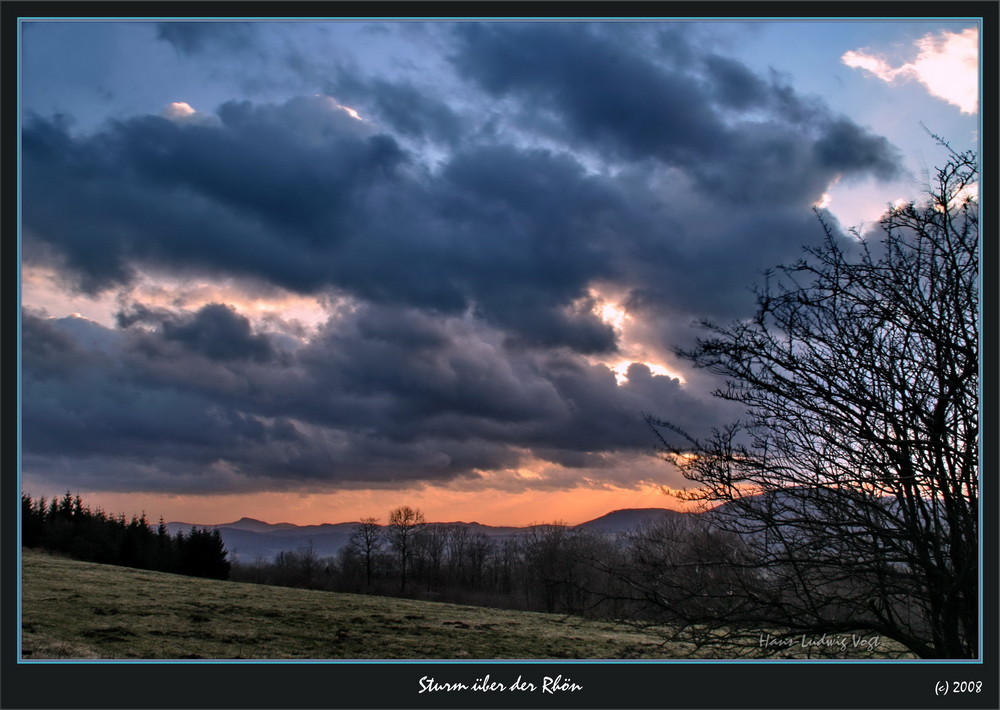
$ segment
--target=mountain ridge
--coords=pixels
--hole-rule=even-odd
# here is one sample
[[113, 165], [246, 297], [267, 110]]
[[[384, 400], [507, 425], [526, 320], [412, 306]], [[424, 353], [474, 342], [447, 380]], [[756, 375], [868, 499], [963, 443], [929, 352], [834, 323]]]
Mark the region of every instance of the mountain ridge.
[[[235, 521], [219, 523], [193, 523], [181, 521], [172, 521], [165, 524], [182, 530], [192, 528], [232, 528], [259, 531], [272, 531], [280, 529], [307, 529], [330, 528], [348, 525], [354, 526], [359, 525], [361, 521], [345, 521], [334, 523], [315, 523], [303, 525], [287, 522], [271, 523], [255, 518], [244, 516]], [[675, 514], [689, 514], [669, 508], [623, 508], [613, 510], [598, 517], [575, 525], [565, 525], [569, 528], [580, 528], [601, 521], [620, 516]], [[525, 530], [542, 525], [549, 525], [554, 523], [539, 522], [521, 526], [484, 524], [476, 521], [431, 521], [426, 525], [439, 526], [450, 526], [477, 527], [508, 530]], [[379, 527], [387, 527], [381, 523]]]
[[[232, 560], [244, 561], [257, 558], [272, 558], [281, 553], [311, 547], [321, 557], [334, 556], [346, 545], [359, 521], [298, 525], [291, 523], [272, 523], [245, 516], [232, 522], [212, 524], [201, 524], [176, 521], [165, 524], [171, 535], [192, 529], [219, 529]], [[597, 518], [566, 527], [593, 532], [618, 533], [633, 529], [640, 524], [686, 513], [666, 508], [626, 508], [611, 511]], [[428, 522], [431, 527], [461, 526], [493, 538], [508, 537], [548, 523], [539, 523], [523, 526], [493, 526], [475, 522]]]

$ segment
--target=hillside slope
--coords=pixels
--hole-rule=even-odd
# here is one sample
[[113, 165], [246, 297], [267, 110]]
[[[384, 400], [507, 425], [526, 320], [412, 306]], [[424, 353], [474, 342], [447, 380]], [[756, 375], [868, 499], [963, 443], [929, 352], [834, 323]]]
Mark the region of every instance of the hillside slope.
[[236, 659], [306, 658], [317, 659], [608, 658], [664, 658], [665, 651], [655, 638], [620, 630], [612, 624], [553, 615], [218, 581], [82, 562], [25, 549], [23, 556], [22, 656], [26, 658], [182, 659], [193, 658]]

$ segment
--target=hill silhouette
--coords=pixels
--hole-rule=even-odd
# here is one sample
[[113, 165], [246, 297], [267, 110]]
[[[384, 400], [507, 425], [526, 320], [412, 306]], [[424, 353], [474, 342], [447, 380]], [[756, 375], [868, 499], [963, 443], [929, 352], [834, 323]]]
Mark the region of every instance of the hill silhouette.
[[[213, 524], [201, 524], [185, 522], [167, 522], [167, 529], [173, 534], [194, 528], [219, 529], [231, 558], [246, 562], [261, 557], [268, 561], [282, 552], [296, 550], [312, 546], [318, 556], [333, 557], [349, 542], [351, 534], [359, 523], [356, 521], [307, 525], [298, 525], [286, 522], [271, 523], [248, 517], [244, 517], [232, 522]], [[679, 515], [693, 515], [664, 508], [617, 509], [595, 519], [567, 527], [584, 531], [617, 534], [633, 530], [641, 524]], [[484, 534], [494, 539], [510, 537], [529, 530], [535, 526], [491, 526], [476, 522], [431, 522], [428, 527], [460, 526], [468, 528], [471, 532]]]

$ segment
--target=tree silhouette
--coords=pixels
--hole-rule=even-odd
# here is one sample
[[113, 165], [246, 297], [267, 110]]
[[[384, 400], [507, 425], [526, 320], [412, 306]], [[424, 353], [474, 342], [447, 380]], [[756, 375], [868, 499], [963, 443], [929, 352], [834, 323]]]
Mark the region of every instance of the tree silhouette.
[[830, 633], [864, 630], [894, 639], [922, 657], [974, 657], [978, 648], [978, 274], [978, 206], [972, 189], [978, 178], [976, 155], [951, 151], [925, 201], [891, 208], [880, 221], [880, 241], [845, 240], [824, 223], [826, 239], [799, 262], [772, 272], [757, 293], [758, 312], [753, 320], [725, 325], [702, 323], [711, 334], [681, 356], [727, 379], [715, 396], [744, 405], [746, 418], [700, 441], [673, 423], [649, 417], [667, 456], [697, 487], [691, 495], [717, 507], [707, 515], [717, 529], [737, 534], [743, 547], [703, 563], [754, 572], [730, 575], [732, 602], [721, 605], [717, 593], [699, 594], [691, 560], [676, 562], [670, 590], [645, 582], [636, 586], [646, 598], [656, 601], [668, 620], [693, 632], [743, 634], [752, 645], [764, 628]]
[[366, 580], [366, 591], [370, 593], [372, 586], [375, 558], [382, 549], [383, 541], [382, 531], [377, 519], [373, 517], [368, 517], [361, 520], [352, 532], [349, 543], [352, 548], [359, 554], [364, 561]]
[[85, 506], [79, 496], [73, 497], [69, 492], [61, 499], [54, 499], [47, 505], [44, 498], [34, 502], [27, 493], [22, 493], [21, 506], [22, 544], [27, 547], [39, 547], [69, 555], [78, 559], [95, 562], [224, 579], [228, 578], [231, 565], [219, 530], [192, 530], [188, 537], [179, 531], [176, 537], [170, 537], [162, 518], [155, 533], [151, 528], [145, 514], [128, 518], [123, 514], [113, 517]]
[[390, 511], [387, 531], [390, 544], [399, 556], [400, 570], [400, 589], [405, 593], [407, 581], [407, 567], [413, 552], [415, 538], [425, 526], [425, 518], [421, 511], [406, 506], [402, 506]]
[[179, 531], [177, 535], [178, 558], [177, 565], [177, 571], [183, 574], [194, 576], [222, 579], [227, 579], [229, 575], [230, 565], [221, 535], [218, 529], [201, 529], [192, 527], [187, 537]]

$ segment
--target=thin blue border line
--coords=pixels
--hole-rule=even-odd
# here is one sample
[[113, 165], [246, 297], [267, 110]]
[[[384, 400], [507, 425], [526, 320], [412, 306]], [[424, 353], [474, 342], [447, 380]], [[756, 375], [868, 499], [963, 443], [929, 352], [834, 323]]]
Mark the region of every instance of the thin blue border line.
[[16, 130], [17, 134], [16, 161], [17, 204], [16, 209], [17, 299], [16, 371], [17, 375], [16, 396], [17, 439], [16, 446], [17, 481], [19, 498], [16, 521], [16, 531], [18, 562], [16, 595], [18, 612], [17, 637], [17, 660], [21, 663], [23, 646], [22, 642], [23, 632], [21, 621], [23, 617], [22, 592], [22, 572], [23, 568], [22, 545], [22, 535], [23, 525], [20, 498], [23, 493], [22, 472], [22, 337], [22, 278], [23, 274], [21, 249], [22, 243], [22, 181], [21, 177], [22, 149], [22, 141], [21, 137], [22, 123], [21, 98], [22, 94], [22, 27], [19, 19], [16, 43], [18, 67], [16, 83], [17, 105]]
[[976, 663], [968, 659], [821, 659], [817, 658], [789, 659], [692, 659], [564, 659], [560, 658], [506, 659], [446, 659], [430, 658], [408, 659], [381, 658], [361, 659], [300, 659], [290, 658], [268, 659], [207, 659], [33, 659], [20, 661], [25, 664], [72, 665], [103, 663], [134, 665], [192, 664], [196, 665], [209, 664], [249, 665], [266, 664], [357, 665], [373, 663], [401, 665], [448, 664], [464, 665], [563, 664], [589, 665], [598, 664], [661, 665], [666, 664], [695, 665], [872, 665], [968, 665]]
[[18, 21], [47, 22], [144, 22], [152, 24], [158, 21], [226, 22], [252, 21], [281, 23], [319, 21], [360, 22], [395, 22], [404, 21], [437, 22], [475, 21], [494, 22], [568, 22], [584, 21], [612, 23], [627, 22], [736, 22], [757, 21], [780, 22], [907, 22], [918, 21], [935, 22], [984, 21], [983, 16], [920, 16], [858, 17], [830, 16], [813, 17], [805, 16], [735, 16], [729, 17], [675, 16], [636, 16], [620, 17], [580, 16], [573, 17], [557, 16], [534, 17], [526, 16], [444, 16], [437, 17], [417, 16], [394, 16], [388, 17], [366, 16], [301, 16], [297, 17], [241, 16], [222, 16], [152, 15], [147, 17], [125, 16], [107, 16], [103, 17], [66, 15], [37, 17], [31, 16], [18, 17]]
[[983, 296], [985, 289], [983, 265], [983, 211], [981, 207], [981, 198], [986, 175], [983, 170], [984, 118], [984, 95], [983, 64], [984, 51], [983, 28], [984, 21], [980, 20], [977, 26], [979, 45], [979, 79], [978, 104], [979, 114], [977, 167], [979, 171], [979, 189], [977, 197], [978, 202], [979, 234], [978, 254], [979, 258], [979, 305], [978, 309], [979, 337], [978, 348], [979, 406], [977, 426], [979, 438], [978, 447], [978, 478], [979, 492], [977, 528], [979, 557], [978, 584], [979, 610], [978, 609], [979, 641], [978, 655], [981, 665], [984, 661], [985, 645], [983, 618], [985, 609], [984, 604], [984, 585], [985, 581], [983, 532], [984, 514], [982, 502], [985, 480], [982, 474], [984, 466], [984, 444], [982, 423], [985, 418], [983, 388], [984, 365], [983, 350], [984, 337], [983, 330], [984, 319]]
[[[171, 20], [280, 22], [317, 21], [389, 22], [410, 20], [433, 22], [464, 21], [568, 21], [584, 20], [610, 22], [639, 21], [736, 22], [763, 20], [775, 22], [882, 21], [975, 21], [977, 26], [979, 59], [979, 118], [977, 167], [980, 173], [980, 186], [985, 179], [982, 169], [983, 129], [983, 17], [894, 17], [862, 18], [838, 17], [733, 17], [729, 18], [673, 17], [638, 17], [616, 18], [586, 17], [519, 18], [505, 17], [407, 17], [391, 18], [349, 17], [309, 17], [287, 18], [265, 17], [170, 17]], [[979, 646], [977, 659], [606, 659], [558, 659], [560, 663], [581, 664], [609, 663], [618, 664], [750, 664], [817, 665], [924, 664], [982, 665], [984, 652], [983, 616], [984, 610], [984, 580], [982, 527], [984, 514], [980, 504], [978, 514], [979, 577], [978, 581], [979, 625]], [[21, 253], [22, 231], [21, 131], [22, 41], [24, 22], [51, 22], [68, 21], [91, 22], [156, 22], [155, 17], [18, 17], [17, 50], [18, 61], [17, 84], [17, 232], [17, 343], [16, 366], [18, 380], [16, 394], [17, 416], [17, 476], [19, 498], [22, 491], [22, 419], [20, 415], [22, 398], [21, 317], [22, 289]], [[373, 663], [408, 664], [438, 663], [463, 664], [551, 663], [554, 659], [277, 659], [200, 659], [196, 660], [154, 659], [24, 659], [22, 653], [22, 629], [19, 623], [17, 640], [18, 664], [192, 664], [280, 664], [295, 663], [351, 665]], [[982, 238], [979, 242], [979, 361], [978, 365], [980, 389], [979, 420], [983, 419], [982, 379], [983, 373], [982, 343], [983, 304]], [[22, 531], [21, 508], [19, 502], [16, 517], [18, 550], [17, 599], [19, 618], [23, 617], [22, 592]], [[980, 435], [978, 447], [978, 477], [981, 502], [983, 485], [983, 440]], [[980, 211], [980, 229], [984, 217]]]

